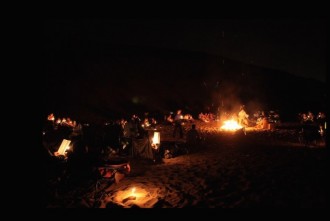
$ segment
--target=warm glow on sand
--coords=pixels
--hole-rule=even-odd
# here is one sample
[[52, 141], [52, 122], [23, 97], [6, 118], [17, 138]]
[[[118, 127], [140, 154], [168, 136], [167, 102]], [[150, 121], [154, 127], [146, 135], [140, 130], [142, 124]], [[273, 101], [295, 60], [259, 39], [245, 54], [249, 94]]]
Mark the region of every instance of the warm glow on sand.
[[242, 128], [242, 126], [241, 126], [234, 120], [226, 120], [228, 121], [224, 121], [224, 125], [220, 127], [221, 129], [231, 131], [235, 131]]
[[136, 188], [134, 187], [133, 187], [131, 192], [131, 196], [137, 197], [135, 195]]
[[152, 207], [153, 203], [157, 202], [157, 193], [153, 190], [148, 191], [144, 188], [140, 187], [132, 187], [122, 191], [119, 191], [115, 193], [112, 201], [124, 207], [130, 207], [134, 204], [142, 208], [147, 208]]

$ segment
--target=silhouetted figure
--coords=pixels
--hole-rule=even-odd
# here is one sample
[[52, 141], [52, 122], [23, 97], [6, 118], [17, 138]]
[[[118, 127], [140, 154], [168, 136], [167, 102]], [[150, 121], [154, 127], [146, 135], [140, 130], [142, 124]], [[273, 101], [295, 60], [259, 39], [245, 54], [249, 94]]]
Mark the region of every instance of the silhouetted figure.
[[196, 129], [196, 125], [194, 124], [192, 124], [192, 128], [187, 132], [186, 137], [186, 143], [189, 150], [196, 150], [198, 146], [200, 143], [200, 136], [197, 130]]
[[173, 137], [175, 138], [177, 130], [179, 130], [180, 136], [180, 138], [183, 138], [183, 134], [182, 123], [183, 116], [181, 112], [183, 111], [179, 110], [178, 110], [176, 115], [174, 119], [174, 126]]
[[245, 112], [244, 107], [244, 106], [243, 104], [240, 108], [240, 110], [238, 114], [238, 122], [240, 125], [246, 127], [244, 126], [248, 126], [248, 119], [249, 115]]
[[307, 119], [308, 123], [313, 123], [314, 121], [314, 114], [310, 111], [308, 111], [307, 115]]

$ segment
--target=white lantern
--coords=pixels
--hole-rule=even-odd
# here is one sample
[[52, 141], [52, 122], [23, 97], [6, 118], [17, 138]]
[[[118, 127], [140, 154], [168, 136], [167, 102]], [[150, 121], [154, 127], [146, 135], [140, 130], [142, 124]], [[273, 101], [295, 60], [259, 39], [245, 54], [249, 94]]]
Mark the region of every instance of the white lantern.
[[57, 152], [59, 155], [65, 155], [66, 150], [67, 150], [71, 147], [69, 146], [71, 142], [70, 140], [63, 139], [63, 140]]
[[155, 149], [159, 149], [158, 148], [160, 144], [160, 132], [154, 132], [154, 135], [152, 141], [152, 145]]

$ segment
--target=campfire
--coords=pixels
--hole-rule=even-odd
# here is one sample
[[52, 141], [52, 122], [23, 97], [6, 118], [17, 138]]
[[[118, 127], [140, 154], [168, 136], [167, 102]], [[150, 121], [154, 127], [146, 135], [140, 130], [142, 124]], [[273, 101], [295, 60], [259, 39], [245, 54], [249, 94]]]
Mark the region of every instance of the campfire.
[[243, 128], [242, 126], [238, 124], [238, 122], [232, 119], [230, 120], [224, 121], [223, 127], [222, 125], [220, 128], [220, 129], [228, 131], [235, 131], [240, 129]]

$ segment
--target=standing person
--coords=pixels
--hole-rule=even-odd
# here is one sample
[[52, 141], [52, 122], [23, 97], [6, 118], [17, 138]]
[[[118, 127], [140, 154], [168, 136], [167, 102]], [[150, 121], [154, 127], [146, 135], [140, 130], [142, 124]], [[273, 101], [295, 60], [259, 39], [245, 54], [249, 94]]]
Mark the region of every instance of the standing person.
[[244, 126], [248, 126], [248, 119], [249, 115], [245, 112], [244, 107], [244, 106], [243, 104], [240, 108], [240, 110], [238, 114], [238, 122], [240, 125], [246, 127]]
[[176, 133], [176, 131], [179, 130], [180, 136], [180, 138], [184, 138], [183, 137], [182, 122], [183, 116], [181, 112], [183, 112], [179, 109], [177, 112], [176, 116], [175, 114], [174, 123], [174, 127], [173, 136], [175, 139]]
[[187, 146], [191, 152], [191, 150], [196, 150], [200, 141], [201, 138], [197, 130], [196, 129], [196, 125], [194, 124], [193, 123], [191, 129], [187, 132], [186, 137], [186, 142]]

